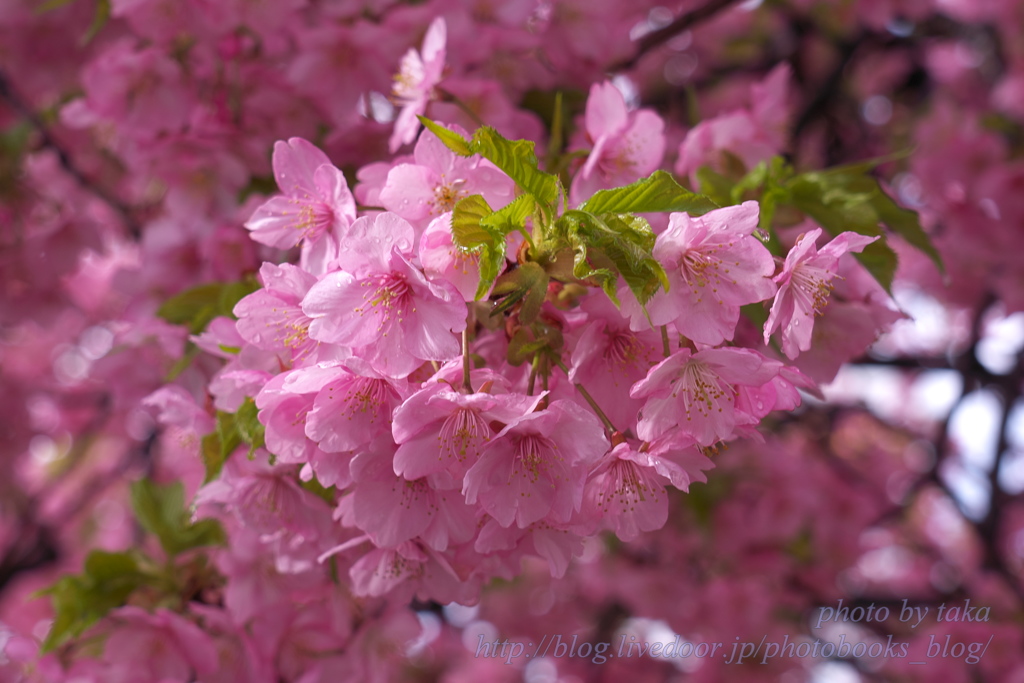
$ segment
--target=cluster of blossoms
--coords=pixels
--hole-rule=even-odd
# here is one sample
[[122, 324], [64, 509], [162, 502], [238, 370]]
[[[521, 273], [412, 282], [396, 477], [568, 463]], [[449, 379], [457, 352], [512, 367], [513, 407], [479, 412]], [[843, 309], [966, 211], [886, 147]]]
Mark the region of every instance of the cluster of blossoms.
[[[695, 216], [675, 211], [654, 240], [652, 255], [665, 271], [665, 284], [642, 305], [624, 280], [617, 287], [621, 311], [598, 285], [562, 273], [539, 292], [509, 306], [475, 299], [492, 285], [481, 281], [481, 250], [459, 245], [452, 217], [461, 200], [479, 196], [498, 213], [516, 201], [517, 183], [484, 157], [456, 155], [430, 130], [422, 132], [411, 157], [400, 157], [356, 187], [356, 198], [378, 200], [381, 208], [359, 211], [343, 175], [318, 148], [298, 137], [275, 144], [272, 167], [281, 193], [258, 207], [246, 226], [258, 243], [283, 249], [300, 247], [298, 265], [263, 263], [260, 288], [234, 306], [237, 323], [218, 318], [195, 343], [230, 360], [209, 384], [217, 408], [234, 413], [246, 398], [254, 401], [279, 476], [299, 467], [301, 479], [336, 489], [341, 542], [329, 547], [317, 525], [293, 527], [295, 538], [308, 538], [322, 561], [338, 552], [357, 558], [350, 578], [357, 594], [382, 595], [400, 585], [427, 601], [475, 603], [482, 583], [494, 576], [514, 577], [524, 555], [540, 555], [560, 577], [587, 537], [607, 528], [626, 542], [666, 524], [669, 485], [684, 491], [714, 465], [708, 456], [723, 442], [759, 436], [755, 427], [772, 410], [791, 410], [800, 404], [799, 388], [815, 391], [813, 380], [766, 349], [733, 344], [743, 305], [772, 301], [763, 341], [781, 327], [784, 352], [792, 359], [809, 348], [814, 319], [825, 307], [840, 258], [878, 239], [845, 232], [818, 251], [819, 229], [803, 236], [781, 264], [756, 235], [760, 207], [752, 200]], [[635, 181], [659, 163], [664, 147], [661, 119], [651, 111], [628, 112], [623, 96], [610, 82], [593, 86], [586, 108], [586, 129], [596, 140], [571, 192], [582, 208], [597, 190]], [[536, 255], [551, 238], [539, 213], [527, 222], [533, 230], [507, 234], [497, 273], [540, 271]], [[249, 487], [239, 482], [222, 503], [233, 506]], [[443, 21], [431, 28], [424, 52], [432, 47]], [[535, 337], [533, 351], [519, 340], [523, 333]]]

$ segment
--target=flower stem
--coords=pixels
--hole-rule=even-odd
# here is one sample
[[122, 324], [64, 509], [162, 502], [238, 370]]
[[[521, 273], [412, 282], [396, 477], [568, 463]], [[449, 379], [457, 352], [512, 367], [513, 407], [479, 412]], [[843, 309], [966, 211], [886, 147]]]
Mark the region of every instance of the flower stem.
[[[610, 435], [619, 432], [591, 395], [582, 384], [577, 382], [573, 384], [597, 415]], [[553, 362], [568, 376], [569, 372], [568, 369], [560, 359], [554, 357]]]
[[470, 374], [471, 370], [469, 350], [469, 330], [468, 325], [462, 332], [462, 345], [463, 367], [463, 386], [470, 394], [474, 393], [471, 382], [471, 378]]
[[450, 92], [439, 87], [435, 86], [435, 90], [441, 97], [443, 101], [449, 102], [455, 105], [461, 110], [478, 126], [484, 126], [485, 124], [477, 114], [462, 100]]
[[663, 344], [663, 352], [666, 359], [671, 355], [670, 342], [667, 328], [667, 324], [660, 327], [661, 331], [661, 335]]

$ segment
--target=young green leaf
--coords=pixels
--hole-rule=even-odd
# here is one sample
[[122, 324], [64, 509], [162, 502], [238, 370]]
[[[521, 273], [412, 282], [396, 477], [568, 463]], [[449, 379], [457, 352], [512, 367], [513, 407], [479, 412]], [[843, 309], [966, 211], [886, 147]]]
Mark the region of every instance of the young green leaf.
[[884, 236], [880, 239], [866, 246], [861, 253], [853, 254], [865, 267], [878, 282], [883, 286], [886, 291], [891, 293], [891, 289], [894, 277], [898, 264], [898, 259], [896, 254], [888, 244]]
[[520, 196], [499, 210], [483, 218], [481, 222], [483, 226], [490, 228], [500, 233], [503, 237], [517, 230], [523, 231], [527, 219], [533, 214], [536, 204], [533, 195], [525, 194]]
[[248, 455], [250, 459], [254, 456], [255, 450], [265, 446], [265, 427], [258, 421], [258, 410], [253, 399], [247, 397], [235, 415], [235, 426], [242, 442], [246, 443], [250, 446]]
[[472, 156], [473, 152], [468, 141], [461, 135], [423, 116], [418, 116], [419, 121], [430, 131], [435, 135], [453, 152], [461, 156], [467, 157]]
[[492, 128], [482, 127], [476, 131], [470, 143], [470, 149], [493, 163], [514, 181], [517, 185], [543, 205], [553, 208], [559, 196], [558, 181], [557, 177], [539, 170], [533, 142], [524, 140], [510, 141], [503, 137]]
[[902, 208], [879, 187], [877, 193], [872, 196], [872, 205], [880, 219], [884, 224], [910, 244], [925, 254], [934, 262], [940, 273], [946, 273], [940, 254], [922, 227], [917, 212]]
[[492, 310], [491, 315], [496, 315], [504, 312], [522, 300], [519, 315], [519, 321], [524, 325], [532, 323], [538, 316], [542, 305], [546, 297], [549, 280], [548, 274], [536, 262], [528, 262], [499, 277], [492, 292], [497, 295], [503, 295], [502, 299]]
[[463, 198], [457, 202], [453, 210], [452, 221], [452, 229], [453, 241], [456, 246], [468, 249], [472, 249], [485, 244], [493, 243], [496, 239], [494, 232], [486, 229], [483, 225], [483, 220], [493, 213], [486, 201], [481, 195], [472, 195]]
[[670, 174], [659, 170], [650, 176], [625, 187], [598, 191], [579, 208], [593, 214], [620, 213], [676, 212], [685, 212], [697, 216], [719, 207], [707, 197], [693, 193], [680, 186]]
[[150, 579], [143, 573], [134, 557], [126, 552], [113, 553], [95, 549], [87, 556], [82, 574], [65, 576], [37, 595], [50, 595], [55, 619], [41, 648], [43, 653], [50, 652], [72, 638], [79, 636], [111, 610], [124, 605], [131, 594]]
[[163, 303], [157, 311], [157, 316], [173, 324], [184, 325], [194, 334], [202, 332], [212, 319], [219, 316], [233, 317], [233, 309], [240, 299], [258, 289], [258, 284], [252, 277], [237, 282], [223, 283], [215, 282], [197, 286], [172, 297]]
[[192, 524], [191, 516], [184, 506], [184, 489], [181, 481], [159, 486], [146, 478], [134, 483], [131, 487], [132, 506], [142, 527], [157, 537], [166, 555], [172, 557], [194, 548], [212, 545], [223, 545], [226, 541], [223, 529], [215, 519], [202, 519]]

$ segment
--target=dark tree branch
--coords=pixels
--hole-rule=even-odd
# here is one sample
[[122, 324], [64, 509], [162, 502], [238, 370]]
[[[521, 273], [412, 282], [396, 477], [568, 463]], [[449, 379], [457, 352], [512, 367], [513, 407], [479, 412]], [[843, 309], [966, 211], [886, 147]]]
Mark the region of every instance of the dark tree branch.
[[738, 0], [711, 0], [706, 5], [680, 16], [668, 25], [647, 34], [639, 40], [637, 50], [631, 58], [614, 64], [609, 67], [609, 71], [621, 71], [630, 69], [636, 65], [645, 54], [695, 25], [712, 17], [716, 14], [734, 4]]
[[10, 81], [3, 72], [0, 72], [0, 100], [4, 101], [20, 116], [30, 123], [40, 137], [43, 146], [54, 151], [62, 168], [80, 184], [83, 188], [103, 201], [118, 213], [133, 238], [139, 239], [141, 235], [141, 227], [133, 217], [129, 208], [104, 189], [93, 182], [75, 165], [67, 151], [63, 147], [53, 136], [46, 124], [24, 100], [15, 93]]

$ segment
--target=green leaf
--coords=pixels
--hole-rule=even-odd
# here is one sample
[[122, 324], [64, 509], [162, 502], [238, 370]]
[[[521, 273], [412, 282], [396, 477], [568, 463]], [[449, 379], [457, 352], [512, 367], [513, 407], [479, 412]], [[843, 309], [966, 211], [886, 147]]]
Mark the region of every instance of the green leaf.
[[513, 335], [509, 342], [507, 353], [507, 360], [514, 366], [518, 366], [529, 360], [538, 352], [546, 348], [556, 352], [564, 346], [564, 340], [560, 331], [555, 327], [550, 327], [542, 324], [535, 326], [537, 330], [526, 327], [520, 327]]
[[226, 461], [229, 456], [233, 453], [242, 442], [242, 436], [239, 430], [235, 414], [218, 411], [216, 418], [216, 432], [219, 438], [221, 451], [220, 456], [222, 461]]
[[841, 176], [830, 176], [820, 173], [807, 173], [795, 178], [788, 184], [792, 205], [813, 219], [827, 231], [834, 236], [846, 231], [872, 236], [881, 234], [878, 216], [871, 205], [871, 188], [863, 183]]
[[247, 397], [243, 402], [238, 411], [234, 414], [221, 411], [216, 412], [216, 431], [203, 437], [201, 444], [201, 453], [205, 468], [205, 484], [218, 477], [226, 461], [242, 443], [249, 445], [248, 457], [253, 459], [256, 449], [265, 447], [265, 429], [258, 419], [258, 410], [253, 400]]
[[500, 226], [502, 221], [494, 221], [497, 226], [487, 221], [496, 214], [490, 208], [485, 199], [479, 195], [471, 195], [460, 200], [454, 207], [452, 221], [453, 241], [457, 248], [477, 252], [479, 260], [480, 281], [474, 299], [479, 300], [486, 296], [505, 263], [505, 234]]
[[860, 261], [878, 282], [890, 293], [894, 277], [898, 264], [898, 259], [896, 254], [888, 244], [883, 235], [880, 239], [866, 246], [861, 253], [854, 253], [855, 258]]
[[419, 121], [431, 132], [435, 135], [452, 151], [458, 155], [466, 157], [472, 156], [474, 152], [470, 147], [470, 143], [461, 135], [423, 116], [418, 116]]
[[607, 214], [599, 217], [581, 209], [566, 212], [555, 226], [574, 250], [574, 275], [581, 279], [591, 279], [601, 286], [612, 301], [619, 305], [616, 290], [618, 276], [622, 276], [642, 306], [661, 288], [668, 289], [668, 280], [663, 268], [652, 255], [656, 237], [646, 220], [630, 214]]
[[82, 633], [112, 610], [125, 604], [129, 596], [138, 588], [149, 581], [149, 577], [142, 573], [134, 556], [124, 552], [115, 553], [98, 550], [94, 550], [87, 556], [82, 574], [65, 576], [37, 595], [50, 595], [55, 617], [49, 632], [42, 646], [42, 653], [49, 652]]
[[168, 322], [179, 325], [186, 325], [193, 334], [201, 332], [216, 315], [220, 291], [223, 286], [219, 283], [212, 283], [192, 288], [172, 297], [162, 304], [157, 311], [157, 315]]
[[238, 282], [224, 283], [209, 283], [191, 288], [172, 297], [163, 303], [156, 312], [159, 317], [173, 324], [187, 326], [192, 334], [200, 334], [215, 317], [222, 316], [233, 317], [233, 309], [240, 299], [258, 289], [258, 284], [252, 277]]
[[479, 267], [480, 279], [477, 290], [474, 295], [474, 299], [478, 301], [486, 297], [496, 279], [505, 267], [505, 242], [503, 240], [493, 244], [480, 246], [479, 251]]
[[698, 169], [696, 173], [698, 183], [701, 193], [709, 198], [721, 207], [733, 204], [732, 195], [732, 191], [735, 185], [733, 181], [718, 173], [709, 167], [703, 166]]
[[614, 265], [608, 257], [594, 245], [594, 239], [589, 237], [594, 230], [596, 217], [579, 210], [568, 212], [554, 224], [573, 251], [573, 275], [580, 280], [591, 280], [600, 286], [613, 303], [618, 307], [619, 303], [616, 293], [617, 274], [613, 269]]
[[204, 436], [201, 441], [201, 455], [204, 465], [205, 472], [204, 485], [217, 478], [221, 472], [226, 459], [224, 455], [220, 437], [217, 432], [213, 432]]
[[498, 278], [492, 293], [505, 296], [495, 307], [490, 315], [496, 315], [504, 312], [521, 301], [522, 303], [519, 313], [520, 324], [527, 325], [536, 320], [547, 294], [549, 276], [540, 265], [534, 262], [527, 262]]
[[532, 334], [527, 327], [520, 327], [513, 335], [509, 342], [507, 353], [507, 359], [510, 364], [517, 367], [521, 365], [528, 360], [538, 351], [548, 345], [545, 339], [534, 339]]
[[252, 398], [247, 397], [235, 415], [235, 426], [242, 441], [250, 445], [248, 456], [253, 459], [256, 449], [265, 447], [265, 427], [258, 421], [258, 410]]
[[482, 127], [476, 131], [470, 144], [470, 149], [493, 163], [514, 181], [517, 185], [543, 205], [553, 209], [559, 195], [559, 185], [557, 176], [540, 171], [534, 151], [534, 143], [526, 140], [509, 141], [491, 127]]
[[493, 211], [481, 195], [472, 195], [463, 198], [457, 202], [453, 210], [452, 221], [452, 229], [453, 241], [456, 246], [468, 249], [472, 249], [485, 244], [492, 243], [497, 239], [494, 233], [483, 227], [482, 223]]
[[202, 519], [192, 524], [191, 516], [184, 506], [184, 488], [180, 481], [165, 485], [158, 485], [147, 479], [143, 479], [132, 484], [131, 489], [132, 506], [142, 527], [157, 537], [166, 555], [170, 558], [194, 548], [212, 545], [223, 545], [226, 541], [223, 529], [215, 519]]
[[945, 269], [940, 255], [928, 235], [924, 231], [920, 223], [919, 216], [916, 212], [901, 207], [879, 187], [877, 194], [872, 197], [872, 205], [883, 223], [910, 244], [927, 255], [934, 262], [940, 273], [945, 274]]
[[597, 244], [615, 265], [621, 275], [641, 305], [645, 305], [659, 289], [669, 290], [668, 278], [662, 266], [652, 255], [655, 236], [648, 223], [641, 218], [627, 214], [605, 217], [606, 224], [614, 230], [614, 234], [598, 240]]
[[684, 212], [694, 215], [701, 215], [717, 208], [717, 204], [707, 197], [693, 193], [680, 186], [670, 174], [660, 170], [655, 172], [650, 176], [625, 187], [598, 191], [579, 208], [592, 214], [623, 213], [670, 212]]
[[94, 39], [109, 21], [111, 14], [111, 4], [110, 0], [96, 0], [96, 5], [93, 20], [87, 32], [83, 38], [82, 44], [86, 45]]
[[312, 493], [322, 499], [329, 505], [334, 506], [336, 502], [336, 486], [324, 487], [314, 474], [309, 481], [300, 481], [299, 483], [302, 488]]
[[526, 219], [532, 216], [536, 203], [532, 195], [521, 195], [504, 207], [482, 219], [482, 225], [495, 231], [503, 237], [515, 231], [522, 231], [525, 227]]
[[47, 0], [39, 4], [35, 9], [35, 14], [41, 14], [46, 13], [70, 4], [77, 0]]

